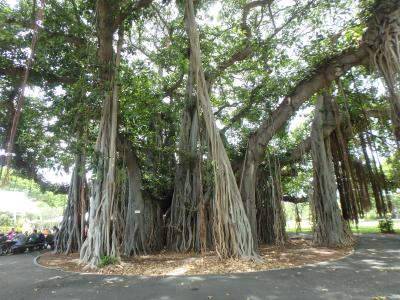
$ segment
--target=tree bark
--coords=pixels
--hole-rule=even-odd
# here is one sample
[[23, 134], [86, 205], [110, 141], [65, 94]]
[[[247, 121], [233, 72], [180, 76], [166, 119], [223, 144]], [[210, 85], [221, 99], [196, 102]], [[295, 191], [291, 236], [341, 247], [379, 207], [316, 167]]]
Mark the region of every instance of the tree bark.
[[214, 180], [214, 189], [213, 214], [214, 221], [213, 225], [216, 251], [221, 258], [232, 257], [237, 257], [251, 259], [260, 259], [255, 251], [250, 225], [247, 217], [245, 213], [236, 180], [232, 170], [230, 162], [224, 147], [218, 130], [215, 121], [209, 97], [207, 84], [202, 66], [198, 32], [194, 14], [194, 9], [192, 0], [185, 0], [185, 18], [188, 36], [190, 41], [191, 59], [191, 63], [195, 74], [197, 98], [199, 107], [201, 107], [207, 131], [210, 141], [211, 156], [213, 160]]
[[391, 115], [394, 133], [399, 148], [400, 150], [400, 93], [399, 83], [400, 61], [400, 25], [398, 21], [400, 17], [400, 3], [395, 0], [389, 0], [385, 1], [376, 1], [374, 9], [374, 16], [370, 17], [368, 24], [369, 30], [364, 33], [363, 38], [363, 42], [366, 46], [370, 57], [371, 64], [379, 71], [385, 82], [389, 93], [389, 100], [392, 112]]
[[194, 83], [193, 79], [194, 75], [191, 65], [189, 68], [188, 80], [186, 89], [185, 104], [181, 119], [181, 126], [179, 138], [178, 155], [179, 155], [177, 168], [176, 168], [174, 192], [172, 202], [170, 209], [170, 221], [168, 227], [168, 247], [177, 251], [190, 251], [188, 250], [202, 251], [206, 251], [206, 239], [204, 202], [202, 176], [202, 162], [200, 148], [200, 129], [197, 103], [193, 93]]
[[67, 254], [74, 252], [79, 251], [84, 240], [85, 214], [87, 210], [88, 202], [85, 171], [85, 163], [86, 159], [83, 154], [76, 154], [75, 167], [72, 175], [69, 189], [67, 206], [64, 211], [63, 219], [59, 231], [55, 237], [55, 251], [60, 252]]
[[268, 171], [263, 169], [259, 170], [256, 193], [257, 205], [257, 223], [259, 242], [280, 246], [284, 245], [287, 240], [287, 236], [285, 228], [286, 226], [286, 222], [283, 209], [283, 197], [280, 176], [280, 172], [278, 166], [275, 162]]
[[144, 216], [145, 214], [145, 206], [142, 194], [142, 185], [140, 168], [138, 163], [138, 159], [133, 150], [133, 146], [126, 138], [124, 141], [124, 155], [127, 169], [129, 189], [127, 210], [125, 222], [125, 227], [123, 243], [124, 254], [128, 256], [133, 255], [140, 255], [147, 254], [148, 250], [148, 243], [145, 228]]
[[[242, 172], [240, 185], [241, 195], [245, 205], [246, 212], [251, 228], [252, 235], [254, 241], [258, 241], [259, 239], [257, 232], [257, 221], [256, 196], [256, 191], [257, 177], [258, 167], [261, 162], [258, 165], [254, 156], [254, 152], [249, 147], [246, 154], [245, 163]], [[254, 247], [258, 247], [257, 243], [255, 243]]]
[[98, 0], [96, 4], [99, 48], [98, 48], [99, 74], [102, 89], [104, 90], [104, 98], [102, 114], [97, 142], [95, 149], [97, 156], [97, 165], [96, 176], [92, 192], [92, 202], [90, 206], [89, 225], [88, 236], [81, 249], [80, 258], [82, 262], [95, 269], [103, 256], [112, 256], [119, 257], [119, 249], [118, 240], [116, 236], [116, 228], [113, 223], [117, 218], [117, 213], [115, 210], [115, 189], [116, 185], [115, 178], [117, 121], [118, 105], [118, 70], [121, 54], [120, 56], [123, 40], [123, 29], [120, 27], [115, 62], [113, 60], [113, 35], [115, 30], [114, 25], [114, 2], [107, 0]]
[[342, 217], [336, 198], [336, 188], [330, 142], [330, 138], [324, 138], [323, 131], [323, 127], [328, 125], [335, 126], [335, 122], [333, 114], [331, 98], [319, 96], [317, 100], [314, 119], [312, 126], [311, 136], [311, 140], [313, 164], [314, 176], [313, 180], [314, 192], [312, 203], [316, 218], [314, 241], [316, 245], [331, 247], [349, 246], [353, 242], [349, 225]]

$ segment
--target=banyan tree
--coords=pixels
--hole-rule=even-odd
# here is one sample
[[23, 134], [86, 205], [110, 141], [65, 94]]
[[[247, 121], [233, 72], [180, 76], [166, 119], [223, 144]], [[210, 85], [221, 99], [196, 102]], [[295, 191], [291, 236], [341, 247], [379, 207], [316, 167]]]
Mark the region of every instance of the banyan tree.
[[[61, 8], [51, 1], [44, 9], [45, 18], [32, 35], [38, 38], [33, 60], [21, 66], [23, 54], [11, 55], [12, 51], [1, 46], [0, 87], [6, 113], [0, 115], [1, 130], [8, 138], [13, 117], [20, 109], [15, 98], [22, 83], [42, 88], [48, 102], [43, 109], [50, 116], [42, 135], [29, 128], [29, 107], [22, 111], [21, 125], [11, 128], [15, 135], [15, 157], [11, 166], [27, 175], [47, 166], [44, 158], [51, 148], [71, 170], [68, 198], [60, 231], [57, 236], [56, 251], [68, 253], [79, 251], [82, 264], [96, 268], [103, 258], [151, 254], [162, 249], [203, 252], [214, 251], [220, 259], [232, 257], [259, 261], [258, 246], [264, 243], [282, 246], [288, 243], [284, 202], [309, 202], [312, 211], [315, 244], [330, 247], [347, 246], [353, 243], [349, 222], [357, 222], [372, 208], [383, 218], [392, 210], [391, 194], [399, 185], [384, 168], [381, 156], [394, 158], [392, 143], [386, 146], [378, 136], [382, 132], [398, 145], [400, 138], [400, 107], [399, 93], [400, 49], [398, 31], [400, 24], [400, 1], [359, 1], [350, 9], [347, 1], [297, 1], [295, 5], [270, 0], [237, 2], [233, 1], [165, 1], [141, 0], [123, 1], [97, 0], [90, 4], [75, 0]], [[305, 132], [298, 136], [290, 127], [300, 112], [308, 109], [308, 120], [302, 120]], [[15, 14], [4, 25], [17, 32], [27, 24]], [[307, 196], [293, 182], [301, 168], [311, 171], [301, 184], [306, 187]], [[383, 79], [387, 92], [370, 88], [379, 78]], [[37, 145], [28, 139], [29, 134], [41, 137], [43, 145]], [[10, 40], [9, 45], [26, 44], [24, 40]], [[37, 167], [27, 163], [27, 159], [37, 162]], [[9, 142], [2, 138], [1, 149]], [[335, 19], [340, 13], [347, 17]], [[220, 10], [218, 19], [213, 11]], [[62, 135], [62, 142], [54, 141]]]

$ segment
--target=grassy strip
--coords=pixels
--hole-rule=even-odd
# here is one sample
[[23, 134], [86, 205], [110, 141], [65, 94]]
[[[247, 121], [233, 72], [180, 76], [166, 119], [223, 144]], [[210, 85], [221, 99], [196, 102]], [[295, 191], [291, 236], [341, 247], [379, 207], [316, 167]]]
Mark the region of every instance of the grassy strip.
[[[355, 225], [351, 225], [351, 229], [353, 233], [370, 234], [377, 234], [381, 233], [378, 226], [378, 221], [367, 221], [369, 222], [360, 221], [357, 228]], [[304, 225], [302, 223], [301, 233], [312, 233], [312, 229], [310, 224]], [[400, 234], [400, 220], [396, 220], [395, 222], [394, 220], [394, 229], [396, 234]], [[292, 227], [287, 227], [286, 230], [289, 233], [296, 233], [296, 228]]]

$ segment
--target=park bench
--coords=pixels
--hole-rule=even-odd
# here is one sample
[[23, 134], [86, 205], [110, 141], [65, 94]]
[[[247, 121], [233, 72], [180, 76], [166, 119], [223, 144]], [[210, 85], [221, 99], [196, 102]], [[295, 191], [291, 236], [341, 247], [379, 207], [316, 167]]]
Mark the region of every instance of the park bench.
[[42, 243], [29, 243], [15, 247], [11, 247], [11, 253], [15, 254], [18, 253], [23, 253], [27, 250], [30, 252], [37, 250], [42, 250], [47, 248], [47, 244], [44, 242]]

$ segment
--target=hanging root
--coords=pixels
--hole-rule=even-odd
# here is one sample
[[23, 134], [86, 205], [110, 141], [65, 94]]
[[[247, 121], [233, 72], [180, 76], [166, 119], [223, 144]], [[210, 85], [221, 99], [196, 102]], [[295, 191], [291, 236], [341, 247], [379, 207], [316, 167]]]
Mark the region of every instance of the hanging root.
[[189, 70], [185, 99], [185, 106], [182, 113], [179, 140], [179, 162], [176, 169], [174, 192], [170, 212], [170, 219], [168, 227], [168, 231], [167, 244], [168, 248], [181, 252], [193, 250], [198, 252], [206, 250], [206, 232], [203, 230], [206, 225], [204, 219], [204, 204], [202, 176], [202, 167], [201, 150], [199, 146], [200, 138], [200, 126], [198, 118], [198, 107], [197, 102], [193, 94], [193, 77], [192, 65]]
[[84, 155], [77, 154], [76, 156], [75, 167], [71, 179], [68, 196], [68, 202], [64, 211], [63, 220], [58, 233], [55, 237], [56, 240], [55, 245], [55, 250], [58, 252], [69, 254], [69, 253], [79, 251], [83, 242], [84, 236], [84, 216], [86, 212], [87, 200], [86, 182], [85, 173], [85, 159]]
[[342, 217], [336, 198], [336, 189], [335, 178], [333, 169], [332, 156], [330, 144], [330, 138], [324, 138], [323, 131], [324, 125], [330, 125], [328, 121], [332, 122], [332, 108], [329, 102], [330, 97], [318, 97], [313, 124], [312, 123], [311, 140], [314, 175], [313, 181], [314, 189], [313, 202], [311, 202], [314, 207], [315, 217], [315, 230], [314, 243], [319, 246], [338, 247], [351, 245], [353, 242], [349, 225]]
[[258, 171], [256, 193], [257, 217], [258, 237], [260, 242], [278, 246], [282, 246], [287, 242], [286, 223], [283, 205], [283, 198], [280, 167], [275, 157], [274, 161], [269, 160], [269, 169], [268, 171], [262, 168]]
[[354, 170], [351, 165], [352, 159], [344, 132], [342, 131], [339, 113], [339, 108], [334, 97], [330, 97], [326, 95], [331, 100], [336, 127], [330, 136], [331, 142], [331, 150], [333, 158], [333, 162], [337, 185], [339, 193], [342, 212], [342, 214], [345, 220], [351, 220], [357, 223], [359, 218], [363, 213], [360, 203], [361, 201], [359, 192], [357, 193], [358, 188]]
[[390, 100], [392, 112], [392, 120], [394, 127], [394, 132], [398, 143], [400, 143], [400, 104], [399, 85], [400, 63], [400, 6], [399, 1], [395, 0], [378, 1], [374, 9], [375, 11], [374, 17], [369, 20], [368, 31], [364, 34], [363, 41], [370, 55], [371, 64], [380, 72], [387, 86], [390, 96]]
[[199, 106], [202, 110], [209, 139], [211, 154], [213, 160], [214, 180], [214, 195], [213, 210], [214, 224], [213, 222], [215, 245], [216, 251], [221, 258], [234, 257], [238, 257], [248, 259], [258, 260], [259, 258], [255, 250], [250, 224], [245, 212], [241, 197], [231, 165], [217, 128], [208, 93], [208, 87], [202, 67], [201, 62], [201, 58], [199, 36], [195, 19], [193, 0], [186, 0], [185, 11], [185, 20], [191, 49], [190, 58], [190, 62], [195, 75], [197, 98]]
[[122, 28], [120, 28], [118, 37], [117, 49], [114, 72], [112, 80], [112, 89], [109, 91], [105, 90], [105, 98], [103, 104], [103, 108], [98, 137], [95, 149], [99, 156], [98, 158], [95, 183], [92, 192], [92, 199], [90, 205], [88, 236], [82, 245], [80, 253], [80, 261], [88, 267], [93, 268], [97, 268], [100, 263], [103, 256], [116, 256], [119, 260], [119, 250], [120, 242], [117, 237], [116, 229], [118, 228], [118, 215], [116, 201], [116, 152], [117, 130], [118, 96], [119, 92], [118, 77], [118, 70], [121, 57], [121, 52], [124, 34]]

